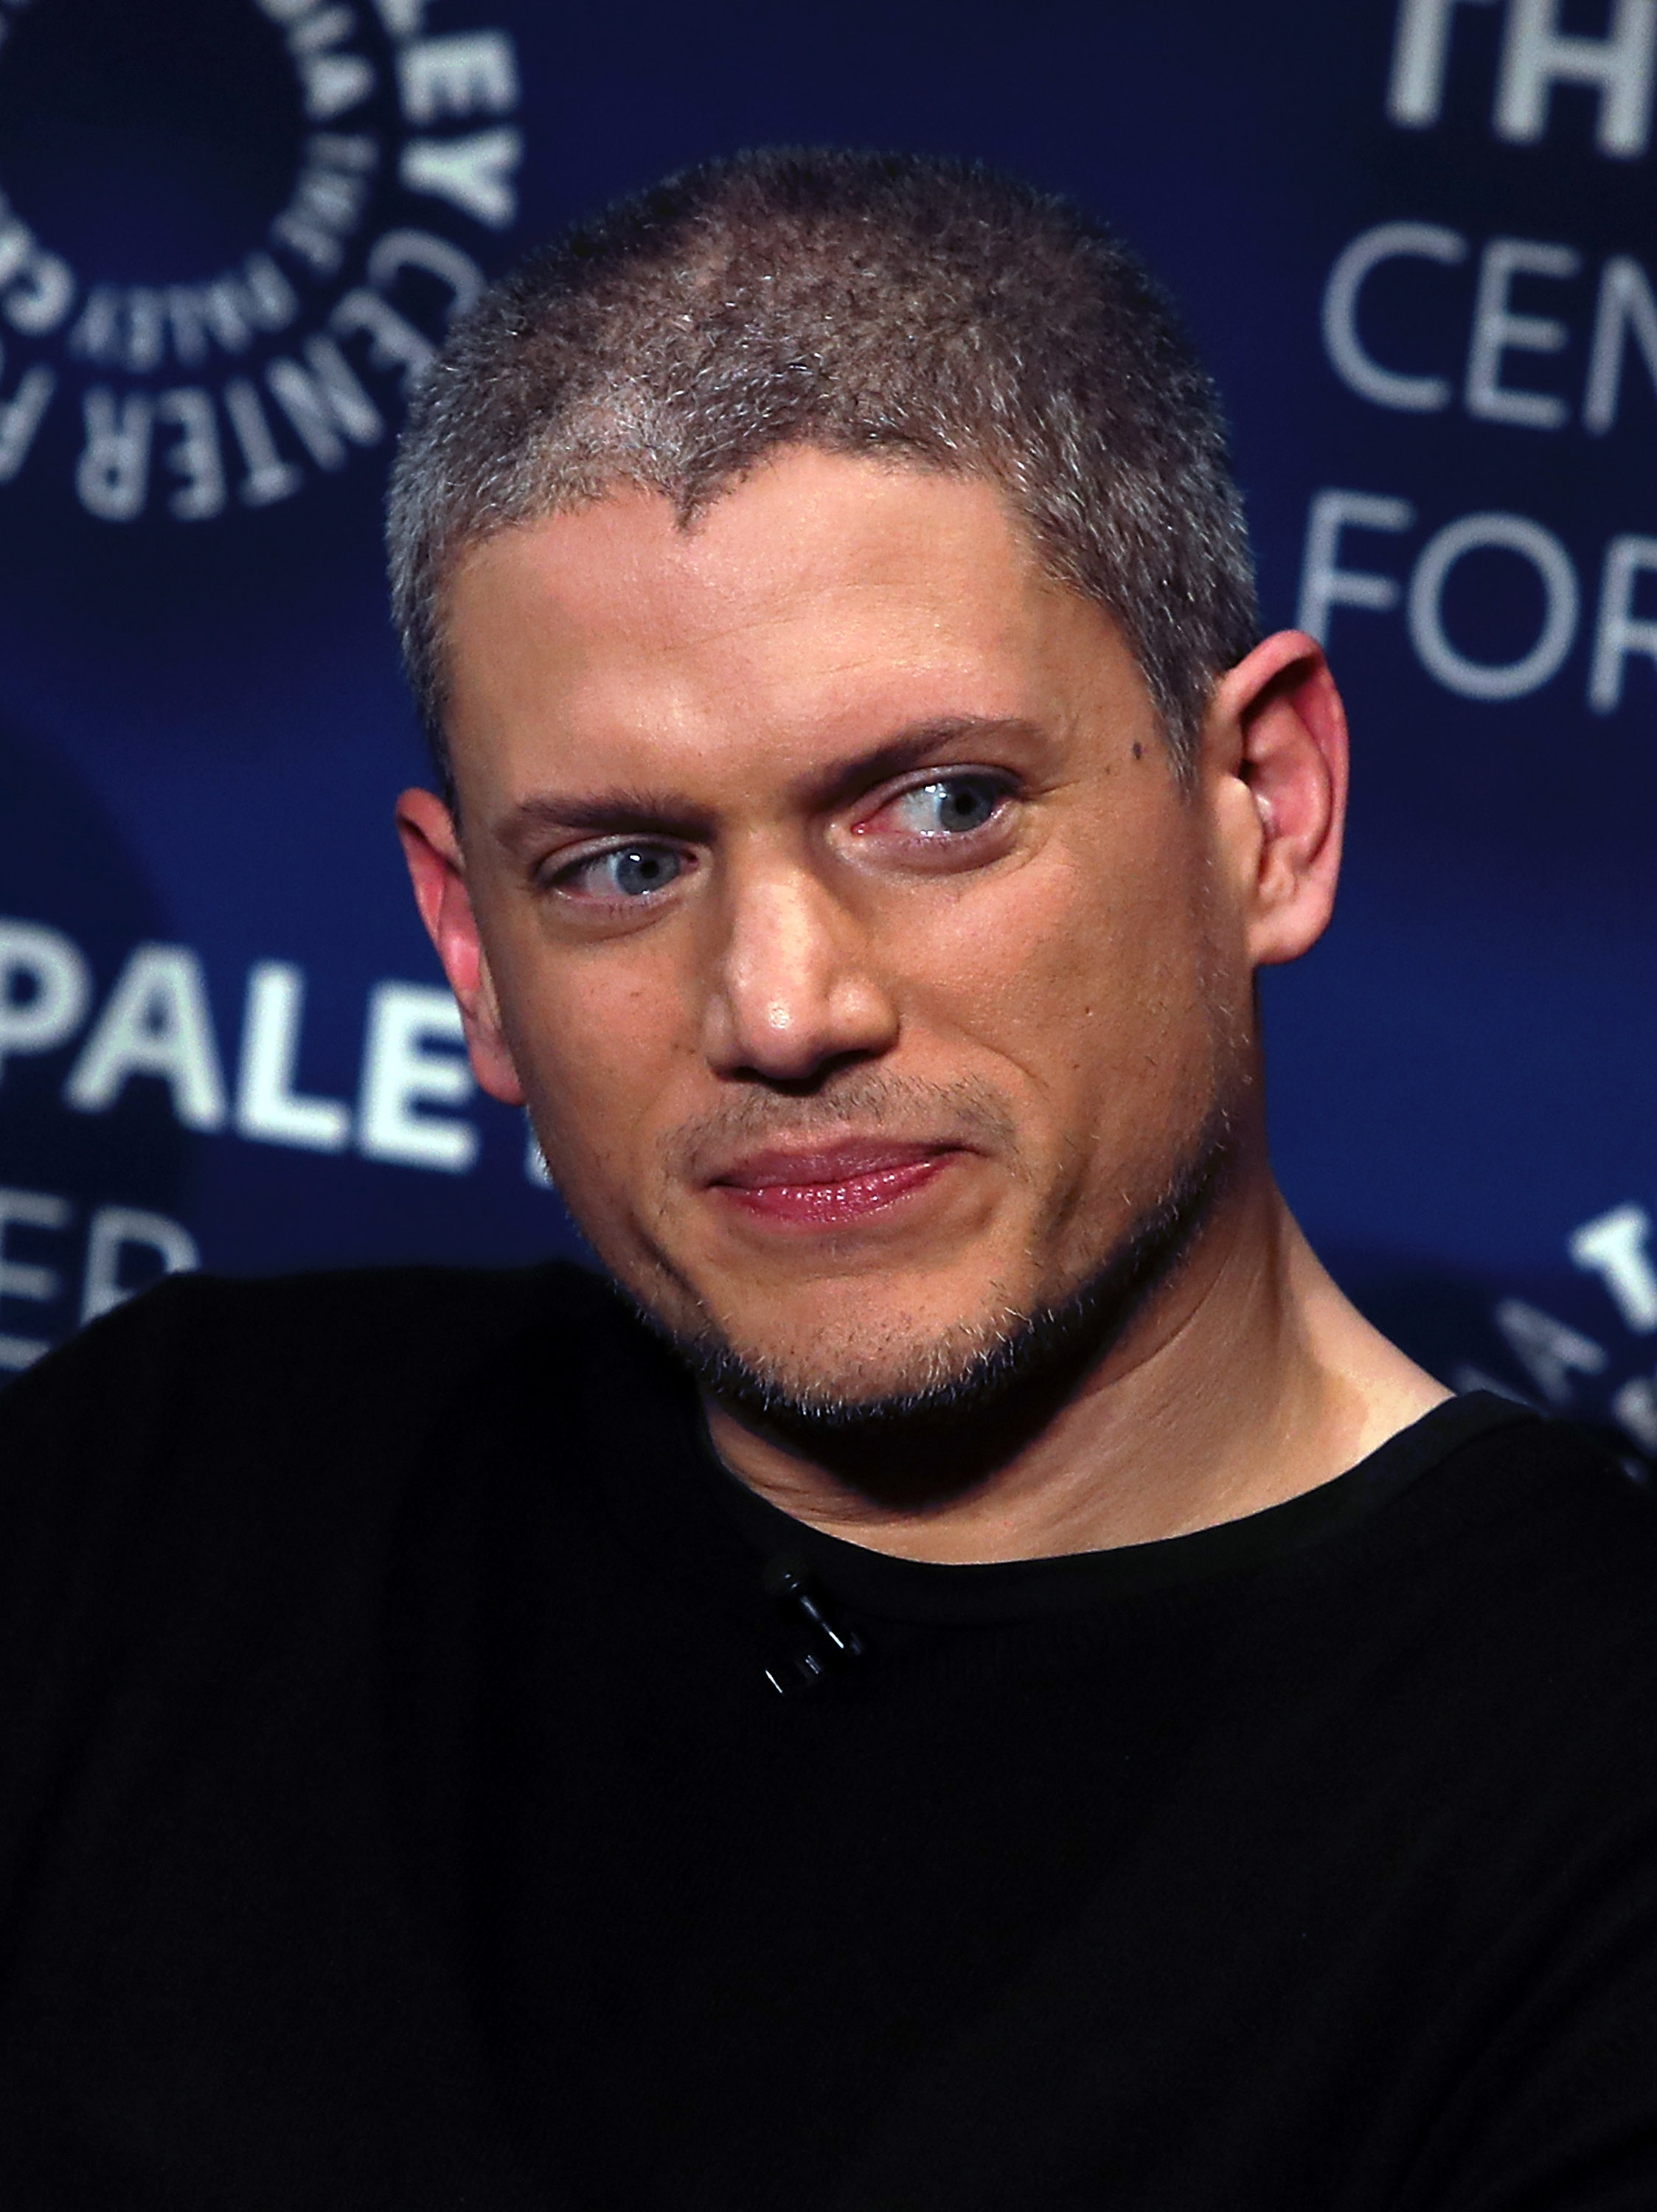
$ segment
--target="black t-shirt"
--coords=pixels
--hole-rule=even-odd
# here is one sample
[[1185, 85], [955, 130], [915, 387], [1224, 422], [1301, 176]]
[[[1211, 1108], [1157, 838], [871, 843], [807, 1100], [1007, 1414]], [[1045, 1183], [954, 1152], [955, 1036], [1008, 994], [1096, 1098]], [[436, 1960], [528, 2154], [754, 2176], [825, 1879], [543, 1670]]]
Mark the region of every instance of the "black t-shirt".
[[[711, 1460], [679, 1370], [593, 1278], [558, 1267], [513, 1276], [410, 1271], [253, 1286], [180, 1278], [112, 1316], [0, 1398], [0, 2203], [7, 2212], [1651, 2212], [1657, 2193], [1657, 1523], [1649, 1499], [1574, 1433], [1484, 1396], [1449, 1401], [1334, 1483], [1245, 1520], [1167, 1541], [1054, 1561], [953, 1568], [893, 1560], [811, 1534], [737, 1486]], [[826, 1631], [764, 1587], [780, 1554], [803, 1560]], [[816, 1656], [821, 1684], [784, 1698], [766, 1680]]]

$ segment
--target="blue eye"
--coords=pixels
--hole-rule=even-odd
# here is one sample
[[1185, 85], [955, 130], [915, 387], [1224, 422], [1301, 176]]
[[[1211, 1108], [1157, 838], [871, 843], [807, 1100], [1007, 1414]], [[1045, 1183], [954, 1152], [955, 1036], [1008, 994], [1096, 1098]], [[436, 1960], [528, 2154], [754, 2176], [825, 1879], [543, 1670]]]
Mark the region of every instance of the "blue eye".
[[641, 845], [615, 848], [578, 863], [565, 879], [569, 887], [588, 896], [624, 901], [643, 900], [671, 886], [685, 871], [685, 857], [670, 848]]
[[949, 836], [969, 834], [986, 826], [995, 817], [1007, 794], [1004, 786], [988, 775], [956, 775], [933, 781], [902, 793], [892, 804], [909, 818], [905, 824], [924, 836]]

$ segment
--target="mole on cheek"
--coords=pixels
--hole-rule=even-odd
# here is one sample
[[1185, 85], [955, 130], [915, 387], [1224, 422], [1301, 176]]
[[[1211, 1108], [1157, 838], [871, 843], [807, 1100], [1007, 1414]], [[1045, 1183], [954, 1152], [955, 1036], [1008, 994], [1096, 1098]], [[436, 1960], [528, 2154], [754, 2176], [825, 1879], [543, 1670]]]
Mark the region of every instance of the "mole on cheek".
[[1135, 741], [1132, 745], [1132, 756], [1135, 760], [1142, 759], [1143, 753], [1143, 746], [1142, 742]]

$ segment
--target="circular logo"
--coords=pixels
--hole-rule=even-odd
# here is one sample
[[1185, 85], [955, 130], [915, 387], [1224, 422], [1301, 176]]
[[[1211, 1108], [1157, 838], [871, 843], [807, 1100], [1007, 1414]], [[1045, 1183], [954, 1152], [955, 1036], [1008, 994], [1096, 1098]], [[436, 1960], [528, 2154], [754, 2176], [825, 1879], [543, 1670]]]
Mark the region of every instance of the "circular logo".
[[45, 464], [49, 422], [67, 429], [73, 495], [89, 516], [113, 525], [156, 516], [185, 525], [276, 504], [387, 441], [409, 384], [429, 362], [448, 317], [471, 302], [484, 281], [478, 252], [515, 222], [522, 150], [518, 58], [510, 33], [491, 24], [426, 25], [426, 0], [171, 0], [154, 14], [123, 0], [0, 0], [0, 489]]

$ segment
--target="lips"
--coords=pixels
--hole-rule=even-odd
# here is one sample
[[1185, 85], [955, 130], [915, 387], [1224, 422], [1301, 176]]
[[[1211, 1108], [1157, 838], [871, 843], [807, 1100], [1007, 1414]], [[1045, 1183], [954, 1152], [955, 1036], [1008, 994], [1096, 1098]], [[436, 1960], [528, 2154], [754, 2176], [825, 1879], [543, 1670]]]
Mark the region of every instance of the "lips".
[[958, 1147], [941, 1145], [862, 1141], [801, 1151], [772, 1151], [748, 1156], [714, 1177], [712, 1187], [750, 1218], [782, 1225], [828, 1230], [848, 1225], [895, 1206], [930, 1184], [958, 1154]]

